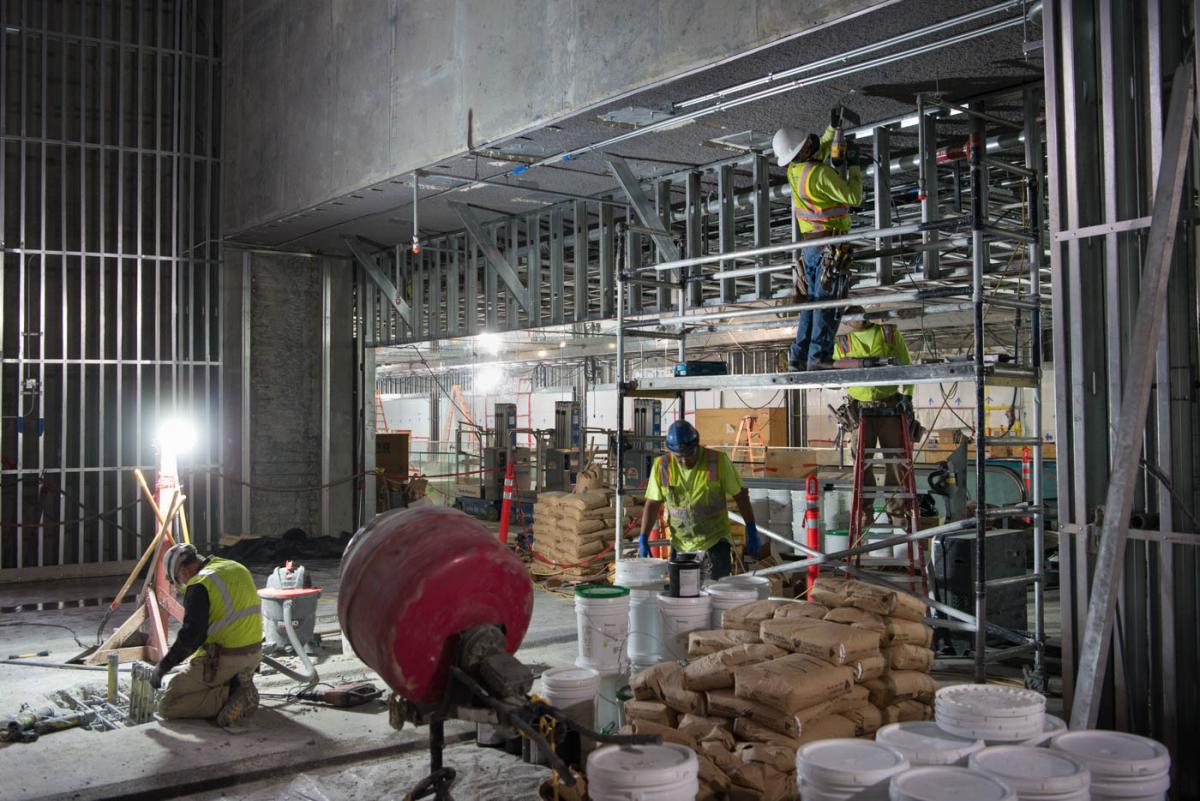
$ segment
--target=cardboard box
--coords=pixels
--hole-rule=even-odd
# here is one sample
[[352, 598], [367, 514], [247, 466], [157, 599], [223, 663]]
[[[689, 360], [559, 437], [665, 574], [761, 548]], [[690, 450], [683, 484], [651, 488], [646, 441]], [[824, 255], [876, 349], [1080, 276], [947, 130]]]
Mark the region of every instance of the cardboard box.
[[756, 418], [755, 429], [761, 436], [761, 444], [782, 447], [788, 445], [787, 409], [780, 407], [757, 409], [744, 408], [724, 409], [697, 409], [695, 416], [695, 425], [699, 433], [702, 445], [731, 445], [735, 444], [739, 427], [743, 418], [750, 416]]
[[407, 481], [409, 473], [409, 447], [411, 432], [399, 432], [376, 434], [375, 461], [376, 467], [387, 477], [394, 480]]

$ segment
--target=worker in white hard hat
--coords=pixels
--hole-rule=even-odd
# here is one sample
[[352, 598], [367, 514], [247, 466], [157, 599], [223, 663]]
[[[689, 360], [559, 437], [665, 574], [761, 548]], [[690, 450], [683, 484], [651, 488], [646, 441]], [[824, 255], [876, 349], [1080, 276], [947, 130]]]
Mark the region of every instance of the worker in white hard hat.
[[164, 718], [213, 718], [223, 727], [233, 724], [255, 711], [259, 698], [252, 679], [261, 660], [262, 618], [257, 590], [250, 572], [238, 562], [213, 556], [201, 557], [193, 545], [182, 543], [173, 546], [165, 553], [164, 572], [172, 583], [184, 589], [184, 619], [175, 641], [157, 666], [152, 682], [158, 688], [164, 676], [187, 658], [192, 657], [183, 671], [172, 679], [159, 703], [159, 714]]
[[[773, 148], [779, 166], [786, 167], [793, 198], [793, 211], [803, 240], [816, 240], [848, 232], [851, 227], [850, 209], [862, 204], [862, 176], [856, 148], [850, 147], [845, 157], [847, 169], [846, 177], [825, 162], [837, 129], [832, 123], [821, 137], [793, 128], [782, 128], [774, 135]], [[822, 247], [816, 243], [801, 250], [802, 265], [797, 265], [797, 296], [800, 301], [813, 301], [845, 297], [849, 287], [850, 246], [832, 245]], [[820, 308], [802, 311], [795, 341], [789, 350], [789, 370], [794, 371], [832, 368], [833, 341], [840, 317], [839, 308]]]

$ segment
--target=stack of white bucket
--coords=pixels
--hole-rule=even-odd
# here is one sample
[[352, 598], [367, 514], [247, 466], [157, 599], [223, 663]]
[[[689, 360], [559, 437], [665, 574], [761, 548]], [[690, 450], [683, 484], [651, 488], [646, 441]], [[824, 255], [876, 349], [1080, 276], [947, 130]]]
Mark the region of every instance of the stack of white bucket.
[[765, 488], [749, 488], [749, 499], [757, 522], [763, 524], [770, 519], [770, 510], [769, 491]]
[[769, 579], [763, 576], [741, 574], [726, 577], [719, 580], [717, 584], [723, 587], [727, 586], [755, 590], [757, 594], [757, 600], [766, 600], [770, 597], [771, 584]]
[[881, 727], [876, 733], [875, 741], [899, 750], [913, 766], [965, 766], [970, 755], [984, 748], [986, 743], [977, 738], [962, 737], [943, 731], [934, 721], [911, 721], [891, 724]]
[[1020, 743], [1040, 736], [1044, 730], [1045, 697], [1039, 693], [1018, 688], [993, 685], [965, 684], [943, 687], [938, 691], [935, 700], [935, 719], [938, 727], [949, 733], [964, 737], [998, 743]]
[[807, 536], [805, 515], [807, 508], [807, 492], [803, 490], [794, 490], [790, 494], [792, 521], [792, 536], [798, 542], [807, 543]]
[[[541, 688], [541, 695], [552, 705], [574, 720], [589, 728], [594, 728], [596, 720], [596, 700], [600, 691], [601, 677], [596, 670], [586, 667], [572, 666], [548, 669], [540, 676]], [[549, 760], [546, 755], [539, 753], [536, 746], [532, 746], [530, 761], [536, 764], [543, 764]]]
[[662, 655], [662, 630], [656, 598], [665, 586], [667, 574], [667, 561], [663, 559], [641, 558], [625, 558], [617, 561], [615, 567], [615, 583], [630, 590], [628, 637], [628, 655], [631, 673], [635, 673], [660, 662]]
[[1090, 794], [1093, 801], [1164, 801], [1170, 786], [1170, 755], [1166, 748], [1155, 740], [1127, 733], [1104, 731], [1079, 731], [1063, 733], [1053, 738], [1050, 745], [1051, 751], [1064, 754], [1087, 766], [1091, 774]]
[[793, 531], [792, 491], [788, 489], [768, 489], [767, 493], [768, 499], [768, 512], [767, 519], [769, 528], [775, 533], [789, 539], [793, 539]]
[[855, 739], [828, 739], [814, 742], [799, 748], [796, 757], [798, 789], [804, 801], [847, 801], [865, 790], [885, 783], [892, 777], [910, 769], [909, 762], [901, 752], [880, 743]]
[[709, 628], [712, 598], [703, 592], [695, 596], [687, 597], [673, 597], [667, 591], [658, 595], [658, 607], [661, 615], [662, 637], [662, 660], [683, 661], [687, 659], [688, 649], [688, 641], [690, 632]]
[[595, 729], [600, 730], [618, 725], [620, 710], [616, 697], [628, 674], [629, 664], [626, 654], [630, 623], [631, 592], [628, 588], [617, 585], [583, 585], [576, 588], [575, 597], [579, 651], [575, 666], [594, 670], [600, 677], [596, 700]]
[[625, 747], [612, 745], [600, 748], [590, 754], [586, 762], [587, 788], [591, 801], [629, 801], [633, 799], [653, 799], [657, 801], [693, 801], [699, 793], [699, 768], [697, 756], [690, 748], [676, 744], [667, 743], [660, 745]]
[[970, 755], [969, 766], [974, 770], [988, 774], [1006, 783], [1017, 795], [1020, 801], [1089, 801], [1090, 774], [1087, 767], [1070, 756], [1047, 749], [1025, 746], [992, 746]]
[[880, 794], [878, 798], [890, 801], [960, 801], [1018, 801], [1018, 796], [1007, 784], [987, 774], [960, 767], [946, 766], [931, 766], [912, 769], [893, 777], [889, 783], [886, 795]]
[[710, 615], [708, 627], [712, 629], [723, 628], [723, 611], [759, 600], [759, 591], [755, 586], [743, 585], [719, 581], [706, 588], [703, 592], [710, 597]]

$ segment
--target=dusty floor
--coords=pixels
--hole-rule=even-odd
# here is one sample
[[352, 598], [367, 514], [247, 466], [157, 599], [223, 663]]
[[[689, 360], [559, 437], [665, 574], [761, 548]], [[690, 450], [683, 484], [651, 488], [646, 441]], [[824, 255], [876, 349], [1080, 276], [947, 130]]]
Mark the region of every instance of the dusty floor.
[[[204, 721], [179, 721], [120, 728], [109, 732], [74, 730], [47, 735], [34, 744], [0, 744], [0, 799], [86, 799], [148, 793], [157, 798], [196, 795], [201, 798], [316, 799], [378, 798], [404, 792], [427, 773], [426, 730], [409, 728], [397, 732], [389, 727], [383, 702], [346, 711], [265, 698], [261, 710], [246, 728], [233, 734]], [[96, 628], [121, 578], [0, 586], [0, 659], [12, 654], [49, 650], [45, 662], [63, 662], [96, 640]], [[545, 768], [524, 765], [518, 759], [468, 743], [449, 747], [445, 761], [462, 771], [456, 798], [535, 798], [537, 783], [549, 773]], [[0, 717], [17, 712], [22, 705], [45, 706], [59, 690], [79, 695], [104, 691], [105, 673], [0, 663]], [[570, 599], [538, 589], [532, 621], [519, 656], [538, 673], [547, 667], [572, 664], [577, 650], [573, 604]], [[359, 660], [340, 653], [340, 640], [329, 638], [327, 651], [317, 662], [322, 681], [337, 682], [378, 678]], [[318, 611], [317, 630], [336, 628], [337, 563], [311, 560], [305, 567], [324, 591]], [[287, 690], [293, 682], [266, 669], [257, 682], [261, 690]], [[447, 738], [461, 742], [474, 731], [470, 727], [449, 725]], [[118, 624], [130, 607], [126, 603], [109, 626]], [[259, 569], [255, 578], [262, 585], [268, 571]], [[127, 689], [128, 673], [122, 673], [122, 689]]]

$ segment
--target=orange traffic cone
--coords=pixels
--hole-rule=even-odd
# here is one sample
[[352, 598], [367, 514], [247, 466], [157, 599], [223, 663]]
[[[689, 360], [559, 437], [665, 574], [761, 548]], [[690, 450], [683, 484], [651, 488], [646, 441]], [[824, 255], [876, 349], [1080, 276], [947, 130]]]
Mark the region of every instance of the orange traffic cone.
[[500, 521], [499, 539], [501, 543], [507, 544], [515, 478], [515, 461], [510, 454], [506, 470], [503, 488], [503, 497]]

